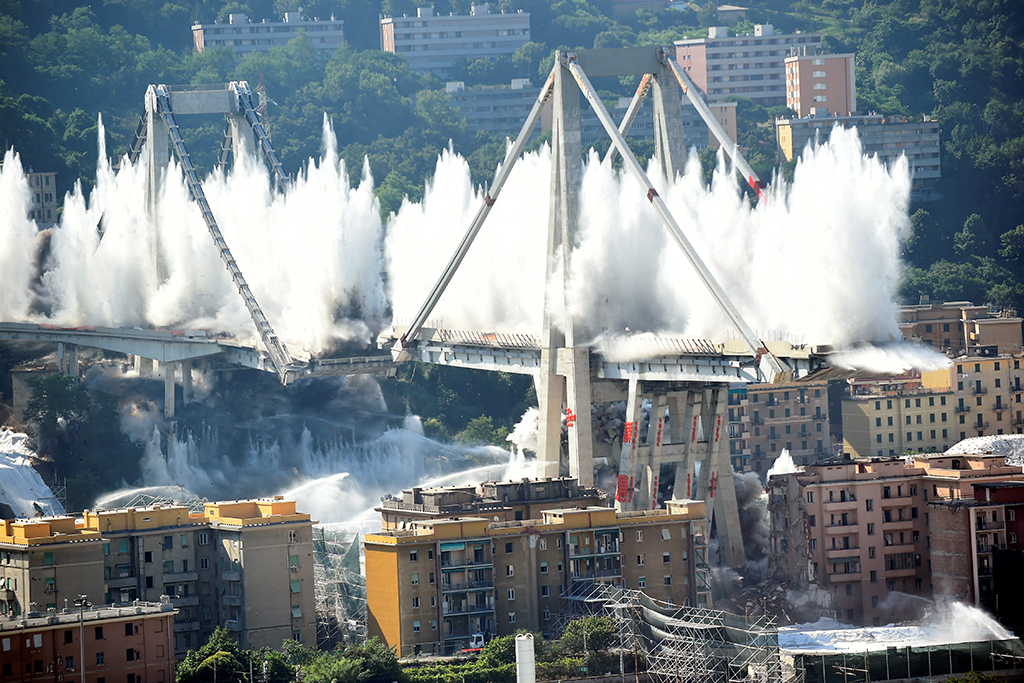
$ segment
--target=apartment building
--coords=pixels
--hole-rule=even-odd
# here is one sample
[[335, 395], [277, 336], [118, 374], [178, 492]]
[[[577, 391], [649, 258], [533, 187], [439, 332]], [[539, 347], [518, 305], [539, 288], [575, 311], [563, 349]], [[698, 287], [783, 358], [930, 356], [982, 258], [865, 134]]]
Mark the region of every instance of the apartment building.
[[58, 201], [55, 177], [57, 173], [51, 172], [36, 173], [30, 169], [26, 174], [30, 192], [31, 204], [29, 218], [35, 220], [41, 229], [56, 224], [58, 217]]
[[267, 52], [276, 47], [284, 47], [292, 39], [303, 33], [307, 35], [315, 49], [333, 51], [344, 45], [344, 22], [332, 16], [329, 20], [304, 19], [301, 10], [296, 12], [286, 12], [282, 21], [251, 22], [245, 13], [230, 13], [227, 24], [214, 23], [208, 24], [195, 23], [192, 27], [195, 50], [201, 52], [212, 47], [229, 47], [240, 57], [253, 52]]
[[0, 528], [0, 621], [4, 617], [14, 618], [31, 611], [45, 611], [63, 607], [65, 602], [86, 595], [98, 603], [103, 597], [104, 542], [99, 531], [77, 528], [74, 517], [60, 516], [39, 518], [1, 521]]
[[643, 590], [653, 598], [683, 604], [712, 605], [706, 565], [706, 510], [703, 501], [668, 502], [666, 509], [622, 513], [603, 507], [545, 510], [539, 518], [501, 522], [475, 516], [412, 522], [411, 528], [367, 534], [365, 542], [369, 635], [379, 637], [403, 656], [421, 652], [450, 654], [464, 647], [471, 634], [508, 635], [522, 628], [550, 633], [561, 610], [561, 600], [585, 594], [587, 587], [600, 582]]
[[[213, 572], [216, 583], [211, 582], [214, 596], [220, 594], [220, 623], [239, 635], [241, 647], [252, 649], [267, 647], [279, 648], [284, 640], [292, 639], [312, 646], [316, 641], [316, 622], [313, 577], [313, 522], [308, 514], [296, 512], [295, 502], [276, 498], [206, 504], [204, 511], [217, 542], [217, 553], [214, 559]], [[201, 593], [207, 589], [201, 584]]]
[[675, 40], [676, 58], [680, 65], [711, 102], [723, 101], [729, 95], [744, 97], [766, 107], [786, 104], [785, 57], [797, 53], [813, 55], [821, 50], [821, 33], [776, 34], [771, 24], [758, 24], [752, 34], [729, 35], [728, 27], [711, 27], [707, 38]]
[[380, 17], [381, 50], [404, 56], [413, 71], [446, 77], [451, 67], [461, 59], [475, 59], [487, 57], [510, 56], [530, 40], [530, 14], [522, 11], [491, 13], [488, 4], [472, 4], [469, 15], [435, 15], [433, 7], [419, 7], [415, 17], [398, 17], [384, 16]]
[[816, 146], [826, 142], [833, 127], [856, 128], [865, 156], [875, 156], [887, 163], [893, 163], [903, 156], [907, 158], [912, 176], [911, 199], [915, 201], [935, 200], [939, 198], [936, 188], [940, 174], [940, 160], [939, 123], [925, 115], [921, 121], [913, 121], [901, 116], [864, 115], [836, 116], [821, 115], [815, 110], [807, 118], [777, 119], [775, 123], [780, 156], [788, 161], [801, 154], [807, 145]]
[[786, 106], [795, 111], [798, 117], [810, 116], [813, 110], [818, 117], [829, 113], [845, 116], [853, 115], [857, 109], [856, 98], [855, 55], [851, 53], [837, 54], [806, 54], [802, 53], [784, 58], [786, 93]]
[[278, 647], [285, 638], [315, 643], [315, 604], [313, 592], [312, 523], [308, 514], [295, 513], [295, 502], [277, 498], [207, 504], [202, 513], [191, 513], [185, 506], [160, 506], [84, 512], [81, 527], [69, 516], [5, 522], [0, 534], [0, 615], [18, 616], [34, 604], [40, 610], [55, 608], [84, 594], [95, 604], [122, 605], [138, 601], [160, 601], [166, 595], [175, 611], [174, 652], [181, 656], [205, 641], [217, 626], [227, 627], [245, 648]]
[[492, 521], [511, 521], [541, 518], [543, 511], [553, 509], [604, 506], [608, 501], [606, 494], [596, 487], [579, 486], [578, 480], [568, 477], [561, 477], [503, 482], [485, 482], [476, 486], [417, 487], [403, 490], [401, 499], [394, 497], [385, 498], [375, 510], [381, 514], [382, 526], [384, 531], [412, 528], [413, 522], [471, 516], [484, 517]]
[[965, 355], [1020, 355], [1022, 347], [1022, 320], [1013, 309], [990, 309], [986, 306], [977, 306], [965, 301], [961, 302], [931, 303], [925, 296], [920, 304], [900, 307], [898, 314], [898, 325], [904, 339], [919, 341], [953, 357]]
[[936, 595], [967, 602], [982, 607], [1012, 628], [1017, 629], [1024, 623], [1024, 593], [1019, 585], [1020, 572], [1024, 565], [1024, 481], [974, 484], [973, 500], [935, 501], [929, 504], [932, 521], [931, 525], [933, 582]]
[[768, 484], [771, 535], [769, 550], [770, 573], [797, 580], [823, 585], [832, 595], [839, 619], [848, 623], [876, 625], [917, 616], [916, 610], [934, 591], [931, 561], [931, 504], [936, 501], [972, 499], [975, 485], [1008, 481], [1024, 482], [1024, 469], [1006, 464], [1004, 455], [966, 452], [918, 456], [908, 465], [903, 458], [873, 458], [869, 460], [832, 462], [813, 465], [796, 474], [772, 477]]
[[955, 359], [949, 368], [922, 373], [922, 385], [927, 388], [951, 391], [956, 416], [955, 425], [959, 441], [974, 436], [982, 436], [1021, 433], [1024, 429], [1024, 373], [1020, 357], [997, 356], [993, 357], [965, 357]]
[[734, 470], [766, 473], [783, 449], [788, 449], [796, 464], [807, 464], [831, 454], [827, 383], [802, 383], [787, 385], [752, 384], [732, 386], [729, 391], [728, 404], [729, 451]]
[[175, 662], [172, 639], [174, 610], [169, 602], [157, 603], [137, 603], [123, 607], [95, 607], [83, 604], [49, 609], [44, 613], [32, 612], [16, 620], [0, 619], [0, 680], [30, 683], [77, 681], [84, 683], [104, 683], [108, 680], [131, 683], [169, 683], [174, 680]]

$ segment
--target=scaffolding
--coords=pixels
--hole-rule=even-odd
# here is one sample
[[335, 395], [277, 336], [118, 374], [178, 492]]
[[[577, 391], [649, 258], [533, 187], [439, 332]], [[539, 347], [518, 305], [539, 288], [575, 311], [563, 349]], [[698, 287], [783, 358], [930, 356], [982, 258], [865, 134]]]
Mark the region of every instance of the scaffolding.
[[640, 591], [623, 589], [608, 585], [594, 585], [591, 590], [562, 600], [563, 608], [574, 611], [577, 617], [597, 614], [597, 606], [617, 622], [621, 650], [646, 660], [650, 679], [662, 683], [781, 683], [782, 670], [776, 623], [773, 617], [744, 617], [717, 610], [675, 605], [654, 599]]
[[313, 531], [315, 609], [317, 621], [317, 645], [324, 650], [332, 649], [340, 644], [359, 644], [367, 639], [366, 582], [360, 570], [359, 534], [314, 526]]

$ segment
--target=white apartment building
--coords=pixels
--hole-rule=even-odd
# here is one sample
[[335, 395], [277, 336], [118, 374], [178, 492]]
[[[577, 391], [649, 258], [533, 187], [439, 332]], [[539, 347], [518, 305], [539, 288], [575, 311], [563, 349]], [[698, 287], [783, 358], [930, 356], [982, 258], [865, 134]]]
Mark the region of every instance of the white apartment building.
[[675, 40], [676, 59], [698, 87], [705, 93], [711, 102], [719, 102], [732, 95], [748, 98], [766, 107], [786, 104], [785, 75], [784, 61], [787, 56], [798, 53], [812, 55], [821, 50], [821, 33], [775, 34], [771, 24], [758, 24], [753, 34], [729, 35], [728, 27], [711, 27], [707, 38]]
[[473, 59], [486, 57], [509, 56], [530, 40], [530, 14], [523, 12], [492, 14], [487, 4], [472, 5], [469, 15], [436, 16], [432, 7], [418, 8], [416, 17], [396, 17], [384, 16], [380, 17], [381, 49], [404, 56], [413, 70], [421, 73], [430, 72], [445, 78], [451, 67], [462, 58]]
[[283, 21], [269, 22], [253, 22], [243, 13], [230, 14], [228, 24], [201, 24], [197, 22], [192, 27], [195, 48], [199, 53], [210, 47], [224, 46], [232, 48], [238, 56], [253, 52], [265, 52], [275, 47], [283, 47], [301, 32], [308, 34], [314, 47], [319, 50], [335, 50], [344, 43], [344, 22], [332, 15], [329, 20], [305, 19], [301, 11], [285, 13]]

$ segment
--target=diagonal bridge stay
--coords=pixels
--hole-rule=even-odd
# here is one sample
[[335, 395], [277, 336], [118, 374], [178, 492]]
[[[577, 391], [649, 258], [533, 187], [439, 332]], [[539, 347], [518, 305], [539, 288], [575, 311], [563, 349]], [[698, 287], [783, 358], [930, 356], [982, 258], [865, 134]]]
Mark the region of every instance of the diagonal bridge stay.
[[[656, 160], [668, 178], [681, 171], [686, 159], [681, 104], [685, 94], [761, 200], [764, 186], [715, 119], [696, 88], [666, 48], [647, 47], [556, 52], [553, 69], [460, 244], [408, 328], [396, 329], [380, 343], [393, 345], [394, 358], [526, 374], [534, 377], [540, 409], [539, 453], [542, 477], [567, 474], [593, 486], [595, 462], [617, 463], [615, 506], [621, 510], [651, 509], [659, 504], [659, 476], [668, 469], [673, 475], [672, 498], [707, 500], [716, 519], [723, 562], [734, 567], [745, 563], [724, 421], [730, 382], [786, 382], [804, 376], [823, 364], [817, 350], [760, 340], [697, 253], [623, 138], [648, 92], [653, 98]], [[546, 254], [549, 264], [560, 258], [563, 272], [569, 272], [573, 249], [560, 247], [577, 243], [582, 172], [581, 95], [590, 103], [613, 144], [608, 155], [621, 155], [624, 167], [635, 179], [664, 225], [740, 338], [726, 343], [670, 339], [653, 339], [641, 358], [618, 359], [589, 349], [587, 332], [567, 314], [565, 285], [547, 282], [543, 329], [539, 337], [454, 331], [427, 327], [427, 321], [475, 240], [546, 106], [552, 109], [552, 161], [549, 224]], [[589, 77], [642, 75], [638, 91], [618, 128], [590, 83]], [[614, 445], [593, 442], [592, 403], [626, 402], [625, 426]], [[568, 433], [567, 453], [562, 450], [562, 413]], [[642, 416], [644, 405], [650, 406], [649, 420]]]
[[[282, 383], [288, 384], [305, 371], [306, 367], [293, 361], [285, 345], [276, 334], [258, 303], [228, 246], [207, 200], [176, 121], [176, 115], [205, 114], [225, 114], [225, 136], [218, 162], [225, 165], [232, 156], [236, 159], [248, 151], [258, 148], [273, 173], [276, 185], [283, 188], [287, 183], [287, 178], [252, 101], [252, 95], [246, 82], [240, 81], [222, 85], [193, 87], [150, 85], [146, 93], [146, 109], [129, 149], [129, 158], [134, 164], [145, 150], [147, 154], [147, 205], [151, 219], [156, 220], [156, 199], [162, 175], [169, 160], [168, 145], [158, 143], [167, 139], [184, 171], [186, 183], [193, 199], [199, 207], [214, 244], [247, 308], [275, 371]], [[160, 273], [159, 244], [153, 239], [153, 261]]]

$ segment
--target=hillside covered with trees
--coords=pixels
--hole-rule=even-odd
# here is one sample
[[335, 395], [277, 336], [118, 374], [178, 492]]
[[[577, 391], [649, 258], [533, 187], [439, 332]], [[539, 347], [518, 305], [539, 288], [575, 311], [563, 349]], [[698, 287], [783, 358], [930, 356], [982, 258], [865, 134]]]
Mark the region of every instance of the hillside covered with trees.
[[[269, 126], [286, 169], [294, 173], [308, 157], [319, 155], [323, 113], [332, 121], [343, 157], [355, 181], [368, 157], [384, 213], [397, 208], [403, 196], [419, 199], [439, 151], [450, 142], [469, 159], [477, 181], [486, 182], [504, 151], [504, 141], [466, 133], [464, 120], [448, 105], [438, 78], [412, 73], [401, 56], [378, 51], [378, 14], [415, 13], [413, 0], [102, 0], [86, 6], [66, 0], [0, 0], [0, 142], [21, 152], [25, 167], [57, 171], [61, 193], [79, 181], [88, 189], [96, 166], [97, 116], [102, 114], [111, 152], [124, 150], [138, 119], [148, 83], [199, 84], [241, 79], [264, 84], [270, 97]], [[940, 121], [942, 144], [941, 200], [912, 207], [912, 230], [904, 251], [908, 266], [900, 294], [910, 303], [925, 293], [936, 299], [960, 299], [1024, 308], [1024, 51], [1024, 10], [1017, 0], [757, 0], [736, 32], [752, 31], [754, 23], [771, 23], [780, 31], [822, 31], [827, 51], [857, 53], [858, 102], [861, 110], [918, 117], [929, 113]], [[688, 10], [642, 10], [617, 19], [610, 0], [496, 0], [492, 9], [530, 11], [533, 39], [509, 59], [463, 61], [452, 76], [471, 85], [528, 76], [537, 84], [550, 67], [552, 49], [667, 44], [684, 36], [698, 37], [717, 22], [714, 4], [691, 3]], [[238, 61], [227, 47], [196, 53], [191, 44], [191, 23], [225, 20], [232, 11], [270, 20], [301, 5], [306, 15], [344, 19], [348, 46], [331, 55], [319, 54], [305, 36], [268, 53], [253, 53]], [[776, 158], [771, 117], [785, 113], [740, 100], [740, 139], [761, 177], [771, 177]], [[200, 170], [211, 168], [221, 133], [221, 122], [212, 117], [185, 130]], [[598, 85], [607, 97], [631, 94], [635, 85], [604, 78]], [[437, 0], [435, 11], [467, 13], [470, 0]]]

